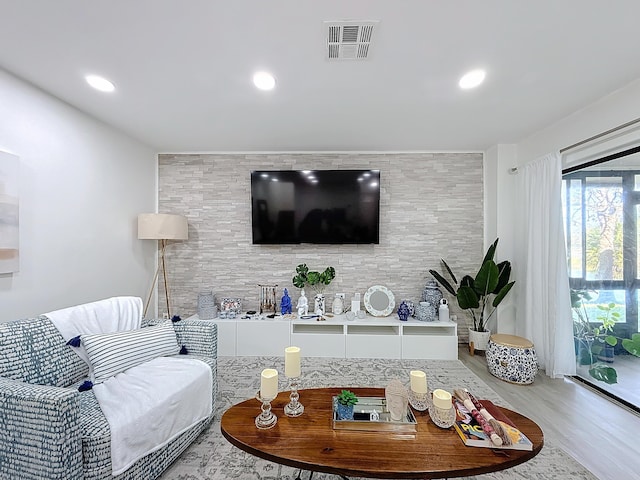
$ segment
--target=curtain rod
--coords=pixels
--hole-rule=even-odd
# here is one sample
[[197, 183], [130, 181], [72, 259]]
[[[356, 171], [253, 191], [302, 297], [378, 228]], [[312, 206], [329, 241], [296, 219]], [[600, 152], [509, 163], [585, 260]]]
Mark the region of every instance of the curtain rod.
[[595, 135], [583, 140], [563, 148], [558, 151], [561, 153], [563, 153], [569, 150], [577, 147], [610, 134], [627, 127], [640, 122], [640, 117], [623, 124], [601, 133]]

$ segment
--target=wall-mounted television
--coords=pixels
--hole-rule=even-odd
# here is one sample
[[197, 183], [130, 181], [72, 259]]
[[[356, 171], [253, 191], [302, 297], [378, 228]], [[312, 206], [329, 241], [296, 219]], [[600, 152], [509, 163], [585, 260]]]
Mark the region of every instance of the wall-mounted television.
[[380, 170], [287, 170], [281, 171], [265, 170], [251, 172], [252, 230], [253, 244], [297, 244], [302, 243], [325, 244], [379, 244]]

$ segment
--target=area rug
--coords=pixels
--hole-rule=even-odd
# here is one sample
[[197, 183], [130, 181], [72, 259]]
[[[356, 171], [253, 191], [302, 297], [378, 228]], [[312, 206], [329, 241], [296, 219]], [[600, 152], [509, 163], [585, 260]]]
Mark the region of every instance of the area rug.
[[[284, 372], [284, 357], [220, 357], [218, 364], [218, 395], [215, 407], [216, 412], [214, 421], [162, 476], [160, 480], [208, 480], [217, 479], [254, 480], [295, 480], [299, 470], [263, 460], [242, 451], [229, 443], [220, 433], [220, 419], [223, 412], [231, 406], [255, 395], [259, 389], [261, 369], [273, 367]], [[391, 380], [397, 378], [408, 384], [408, 371], [416, 369], [427, 372], [429, 389], [442, 388], [451, 391], [455, 388], [466, 387], [480, 398], [486, 398], [499, 405], [511, 407], [486, 384], [459, 361], [302, 358], [302, 388], [342, 386], [383, 387]], [[545, 444], [541, 452], [530, 461], [504, 471], [464, 478], [506, 480], [520, 479], [591, 480], [596, 478], [566, 453], [545, 438]], [[338, 479], [335, 475], [315, 473], [313, 480]], [[307, 478], [308, 474], [304, 473], [303, 478]]]

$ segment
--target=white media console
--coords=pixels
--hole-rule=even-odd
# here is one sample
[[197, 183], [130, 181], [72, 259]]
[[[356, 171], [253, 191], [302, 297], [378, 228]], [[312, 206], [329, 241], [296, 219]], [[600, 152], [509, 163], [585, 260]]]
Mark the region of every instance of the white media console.
[[[424, 359], [452, 360], [458, 358], [457, 324], [451, 321], [443, 322], [425, 322], [414, 320], [400, 321], [396, 315], [380, 318], [367, 315], [364, 319], [347, 320], [344, 315], [337, 315], [324, 321], [282, 318], [248, 319], [239, 318], [210, 320], [218, 325], [218, 356], [282, 356], [285, 348], [291, 345], [299, 346], [307, 357], [365, 358]], [[188, 318], [199, 318], [195, 315]]]

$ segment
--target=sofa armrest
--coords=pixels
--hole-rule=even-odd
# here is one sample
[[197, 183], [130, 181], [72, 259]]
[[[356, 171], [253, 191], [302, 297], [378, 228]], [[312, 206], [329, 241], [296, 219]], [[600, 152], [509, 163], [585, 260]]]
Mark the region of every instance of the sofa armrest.
[[0, 377], [0, 443], [0, 478], [40, 479], [45, 478], [55, 480], [82, 478], [83, 473], [80, 416], [80, 399], [79, 392], [73, 389], [30, 384]]
[[206, 357], [214, 359], [217, 358], [217, 325], [210, 321], [195, 319], [187, 319], [172, 323], [176, 332], [179, 345], [186, 347], [189, 354]]
[[[185, 319], [177, 322], [173, 322], [174, 329], [176, 333], [179, 346], [185, 346], [190, 354], [217, 359], [217, 325], [211, 321], [196, 319]], [[143, 319], [142, 327], [148, 327], [157, 325], [167, 321], [166, 319]]]

